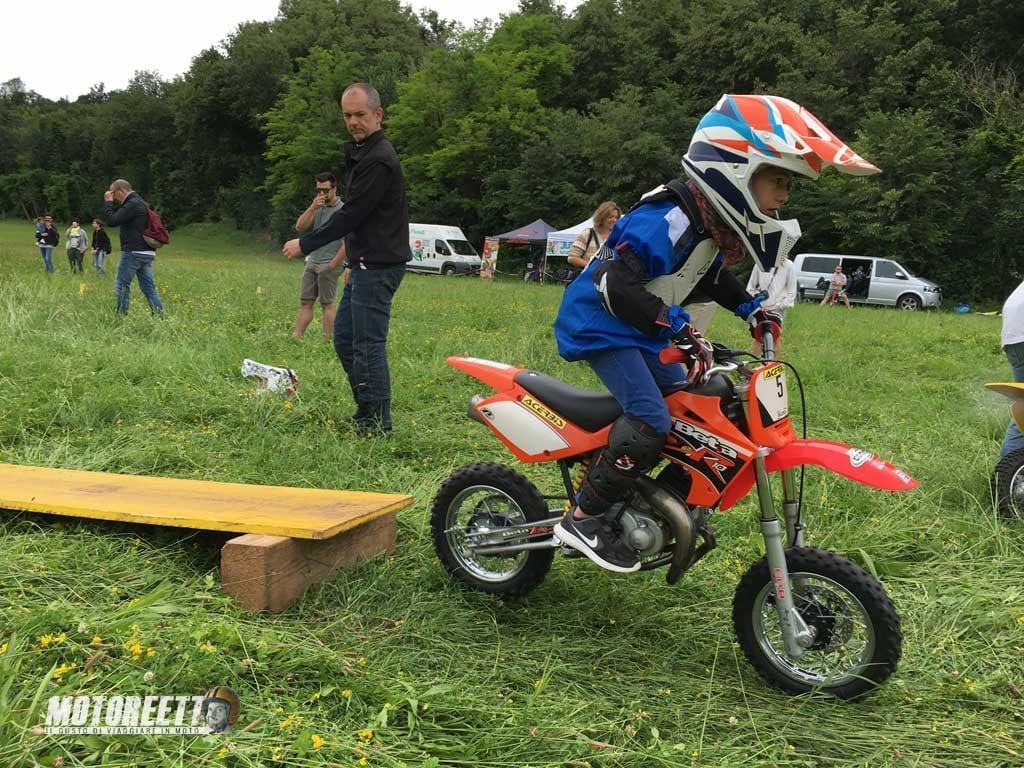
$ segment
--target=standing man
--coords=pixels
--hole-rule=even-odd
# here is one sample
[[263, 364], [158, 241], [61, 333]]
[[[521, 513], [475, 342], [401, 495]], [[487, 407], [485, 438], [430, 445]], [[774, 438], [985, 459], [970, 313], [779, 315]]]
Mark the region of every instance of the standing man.
[[52, 216], [47, 214], [42, 219], [42, 230], [37, 228], [36, 235], [37, 243], [39, 247], [46, 271], [51, 274], [55, 271], [52, 259], [52, 253], [55, 246], [59, 244], [59, 234], [56, 228], [53, 224]]
[[[1001, 345], [1010, 364], [1014, 382], [1024, 382], [1024, 282], [1022, 282], [1005, 301], [1002, 310]], [[1000, 459], [1006, 458], [1010, 453], [1024, 447], [1024, 438], [1014, 419], [1011, 418], [1000, 451]]]
[[[323, 319], [323, 340], [331, 340], [335, 318], [334, 301], [336, 296], [339, 268], [345, 257], [344, 238], [339, 238], [318, 248], [307, 255], [300, 286], [300, 307], [296, 319], [293, 334], [294, 338], [302, 338], [314, 314], [314, 303], [318, 297], [322, 307]], [[321, 227], [342, 207], [343, 202], [337, 195], [337, 180], [333, 173], [325, 172], [315, 176], [315, 197], [304, 213], [296, 220], [295, 229], [300, 233]]]
[[365, 83], [350, 84], [341, 97], [341, 107], [348, 132], [354, 140], [346, 144], [347, 181], [344, 206], [322, 227], [284, 244], [282, 253], [292, 259], [345, 236], [346, 265], [352, 269], [336, 314], [333, 337], [335, 349], [347, 375], [357, 409], [352, 417], [356, 430], [363, 435], [385, 435], [391, 432], [391, 390], [386, 348], [392, 299], [405, 273], [405, 264], [409, 259], [409, 221], [403, 173], [397, 154], [381, 128], [383, 112], [378, 91]]
[[[786, 312], [795, 305], [797, 294], [797, 281], [793, 262], [787, 258], [772, 270], [764, 270], [759, 263], [755, 262], [746, 287], [747, 292], [753, 295], [763, 292], [767, 295], [760, 306], [767, 311], [773, 312], [785, 321]], [[754, 339], [754, 353], [759, 357], [763, 354], [760, 340]], [[781, 340], [775, 340], [775, 354], [777, 358], [781, 351]]]
[[154, 282], [152, 268], [156, 253], [145, 241], [143, 236], [148, 220], [148, 204], [132, 188], [130, 183], [122, 178], [112, 182], [104, 197], [104, 217], [108, 226], [120, 226], [120, 246], [122, 251], [115, 280], [115, 290], [117, 297], [117, 315], [128, 315], [132, 278], [137, 276], [140, 288], [147, 299], [154, 315], [163, 318], [163, 308]]

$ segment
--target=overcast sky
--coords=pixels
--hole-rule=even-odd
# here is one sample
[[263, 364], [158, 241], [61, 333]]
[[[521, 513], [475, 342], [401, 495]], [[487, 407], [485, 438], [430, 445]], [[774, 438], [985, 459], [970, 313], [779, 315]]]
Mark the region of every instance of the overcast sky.
[[[73, 100], [101, 81], [108, 91], [124, 88], [136, 70], [156, 70], [165, 81], [187, 71], [195, 54], [220, 42], [245, 20], [269, 20], [276, 16], [279, 0], [129, 0], [91, 4], [75, 0], [0, 0], [0, 82], [20, 77], [28, 89], [54, 100], [64, 97]], [[471, 25], [476, 18], [494, 18], [518, 8], [518, 0], [402, 0], [418, 11], [426, 7], [436, 10], [441, 17]], [[572, 9], [582, 0], [561, 0], [566, 8]]]

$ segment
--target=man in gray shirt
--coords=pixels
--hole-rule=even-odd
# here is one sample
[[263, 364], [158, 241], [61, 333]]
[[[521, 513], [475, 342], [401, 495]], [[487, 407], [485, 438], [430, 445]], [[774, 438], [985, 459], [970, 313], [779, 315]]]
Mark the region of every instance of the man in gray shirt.
[[[326, 244], [307, 254], [300, 287], [300, 299], [301, 305], [296, 318], [293, 334], [294, 338], [302, 338], [314, 315], [314, 304], [317, 299], [321, 302], [323, 317], [323, 338], [330, 342], [335, 318], [334, 302], [336, 297], [338, 277], [345, 258], [344, 237]], [[296, 220], [295, 229], [300, 232], [319, 228], [336, 212], [342, 208], [343, 202], [337, 195], [336, 178], [332, 173], [326, 172], [316, 175], [316, 194], [310, 206]]]

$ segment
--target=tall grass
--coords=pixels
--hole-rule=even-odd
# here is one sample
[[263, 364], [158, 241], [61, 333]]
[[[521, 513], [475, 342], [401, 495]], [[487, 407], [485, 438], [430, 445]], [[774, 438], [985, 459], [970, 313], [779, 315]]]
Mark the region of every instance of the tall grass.
[[[449, 584], [428, 543], [427, 513], [434, 491], [453, 468], [476, 460], [512, 461], [483, 427], [464, 418], [466, 401], [481, 386], [445, 365], [445, 355], [467, 353], [540, 369], [581, 386], [598, 387], [586, 366], [563, 363], [555, 353], [550, 325], [562, 291], [556, 287], [408, 275], [395, 300], [390, 344], [396, 430], [390, 441], [357, 439], [344, 426], [353, 407], [340, 366], [314, 324], [304, 341], [290, 339], [301, 266], [287, 263], [268, 245], [212, 225], [181, 230], [155, 263], [167, 320], [153, 319], [136, 287], [129, 317], [115, 318], [111, 278], [44, 274], [27, 225], [0, 222], [0, 460], [16, 463], [241, 482], [412, 493], [417, 504], [400, 514], [398, 550], [318, 586], [282, 615], [246, 614], [219, 590], [217, 535], [2, 512], [0, 523], [0, 765], [162, 765], [577, 766], [1004, 766], [1024, 763], [1024, 525], [997, 518], [987, 488], [1008, 408], [980, 385], [1008, 378], [994, 317], [799, 306], [790, 315], [784, 338], [786, 356], [803, 375], [811, 435], [853, 443], [888, 458], [918, 478], [921, 489], [901, 496], [875, 492], [811, 469], [806, 476], [810, 543], [854, 557], [884, 580], [904, 618], [904, 659], [891, 681], [859, 705], [783, 695], [763, 685], [733, 643], [729, 603], [739, 575], [761, 552], [750, 501], [715, 519], [720, 547], [673, 588], [659, 573], [619, 577], [577, 561], [560, 562], [528, 600], [506, 603]], [[45, 736], [36, 733], [51, 694], [198, 694], [218, 683], [234, 686], [243, 700], [240, 726], [227, 737]], [[238, 372], [244, 357], [293, 368], [300, 375], [299, 396], [291, 402], [259, 395]], [[710, 333], [730, 344], [747, 344], [742, 325], [719, 310]], [[560, 482], [550, 468], [520, 467], [543, 491], [556, 491]]]

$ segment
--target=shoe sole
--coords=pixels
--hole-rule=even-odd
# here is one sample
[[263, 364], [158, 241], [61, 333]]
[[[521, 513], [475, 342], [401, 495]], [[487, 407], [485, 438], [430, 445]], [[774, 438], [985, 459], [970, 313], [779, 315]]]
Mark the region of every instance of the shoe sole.
[[640, 569], [641, 565], [639, 561], [632, 567], [619, 566], [602, 559], [584, 542], [572, 532], [562, 527], [560, 521], [555, 527], [553, 532], [556, 539], [562, 543], [578, 551], [600, 567], [607, 570], [620, 573], [633, 573]]

